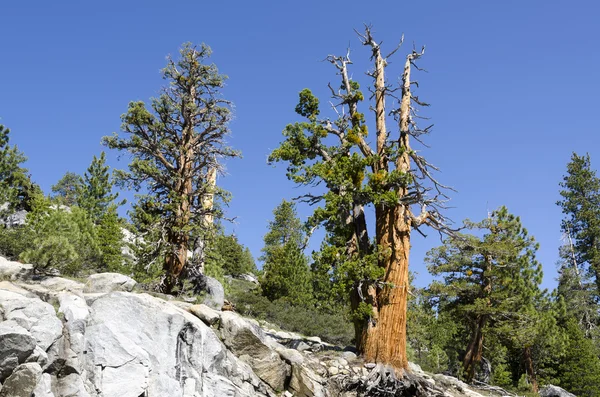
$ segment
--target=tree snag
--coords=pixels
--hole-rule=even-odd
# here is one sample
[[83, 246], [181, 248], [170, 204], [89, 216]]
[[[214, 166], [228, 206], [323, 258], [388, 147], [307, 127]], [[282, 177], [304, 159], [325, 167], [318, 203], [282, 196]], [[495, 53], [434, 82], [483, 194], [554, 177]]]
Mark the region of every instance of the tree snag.
[[[421, 130], [416, 123], [416, 105], [428, 106], [412, 94], [411, 69], [424, 52], [414, 50], [407, 55], [401, 75], [401, 86], [395, 88], [387, 82], [385, 73], [389, 58], [400, 48], [402, 42], [387, 56], [382, 55], [381, 44], [375, 41], [370, 27], [366, 27], [364, 33], [358, 33], [362, 44], [370, 48], [373, 70], [367, 73], [373, 80], [369, 101], [373, 101], [370, 107], [374, 112], [376, 135], [375, 149], [367, 142], [368, 128], [364, 113], [359, 112], [359, 107], [365, 99], [358, 82], [350, 77], [348, 68], [352, 63], [349, 50], [345, 56], [330, 55], [326, 59], [336, 68], [341, 80], [339, 87], [329, 84], [336, 119], [320, 118], [319, 100], [308, 89], [302, 90], [296, 112], [308, 120], [288, 125], [283, 133], [286, 138], [270, 156], [269, 161], [284, 161], [288, 163], [288, 178], [299, 184], [311, 186], [323, 184], [327, 193], [317, 195], [310, 192], [296, 199], [313, 205], [323, 203], [323, 207], [318, 207], [309, 221], [309, 227], [323, 225], [327, 231], [326, 246], [322, 260], [329, 261], [335, 278], [348, 286], [358, 351], [369, 361], [392, 367], [399, 376], [407, 366], [406, 345], [406, 315], [409, 284], [408, 272], [411, 232], [426, 224], [442, 233], [451, 232], [440, 212], [448, 198], [444, 192], [448, 187], [441, 185], [431, 174], [437, 169], [411, 148], [411, 140], [418, 140], [430, 131], [431, 125]], [[369, 239], [365, 206], [375, 207], [375, 239]], [[397, 124], [397, 134], [390, 133], [389, 124]], [[397, 105], [391, 109], [386, 109], [386, 99]]]

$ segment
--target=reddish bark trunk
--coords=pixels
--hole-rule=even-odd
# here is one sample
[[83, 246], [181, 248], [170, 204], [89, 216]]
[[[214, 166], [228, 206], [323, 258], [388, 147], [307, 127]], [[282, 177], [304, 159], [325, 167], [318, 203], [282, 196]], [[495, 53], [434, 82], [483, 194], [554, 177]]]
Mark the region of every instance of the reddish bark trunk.
[[378, 287], [371, 286], [369, 296], [374, 301], [373, 310], [373, 316], [363, 329], [361, 349], [366, 361], [381, 363], [393, 366], [400, 374], [408, 365], [406, 350], [406, 319], [408, 284], [408, 255], [410, 248], [410, 225], [405, 221], [402, 213], [403, 207], [393, 208], [376, 208], [377, 226], [377, 242], [383, 253], [381, 261], [385, 271], [385, 275]]
[[481, 362], [483, 347], [483, 329], [487, 320], [485, 316], [480, 316], [475, 323], [472, 337], [463, 360], [463, 373], [466, 380], [469, 384], [473, 380], [477, 365]]
[[[409, 283], [409, 260], [411, 223], [412, 215], [408, 207], [398, 202], [394, 204], [386, 203], [376, 205], [376, 241], [380, 255], [379, 264], [384, 270], [384, 277], [376, 285], [372, 284], [367, 287], [366, 302], [372, 305], [372, 315], [357, 328], [357, 349], [363, 354], [366, 361], [390, 365], [396, 369], [397, 375], [401, 375], [408, 366], [406, 350], [406, 336], [407, 302]], [[381, 156], [374, 171], [386, 175], [389, 168], [386, 152], [388, 134], [386, 127], [385, 93], [386, 89], [384, 73], [386, 62], [382, 57], [378, 45], [370, 42], [374, 52], [375, 66], [375, 92], [376, 106], [375, 110], [377, 133], [377, 153]], [[398, 142], [403, 151], [396, 160], [395, 167], [404, 173], [410, 173], [410, 149], [409, 134], [411, 93], [410, 88], [410, 60], [407, 59], [404, 70], [399, 123], [400, 134]], [[397, 188], [396, 192], [399, 199], [405, 197], [408, 192], [408, 186]]]
[[526, 371], [530, 382], [532, 386], [532, 390], [535, 394], [539, 392], [539, 387], [535, 373], [533, 362], [531, 347], [526, 347], [524, 350], [524, 359]]

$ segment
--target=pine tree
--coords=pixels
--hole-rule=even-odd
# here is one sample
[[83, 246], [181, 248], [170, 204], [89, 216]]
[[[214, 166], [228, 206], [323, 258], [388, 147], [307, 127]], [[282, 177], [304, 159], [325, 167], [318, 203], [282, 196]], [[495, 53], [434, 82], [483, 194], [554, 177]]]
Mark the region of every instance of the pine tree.
[[[2, 125], [0, 125], [0, 215], [20, 209], [31, 210], [32, 202], [34, 198], [41, 190], [38, 185], [32, 182], [27, 170], [20, 165], [27, 159], [23, 153], [15, 146], [9, 146], [9, 138], [10, 130]], [[4, 208], [6, 202], [8, 204], [7, 208]]]
[[600, 340], [600, 330], [597, 325], [600, 324], [600, 313], [598, 313], [595, 294], [596, 288], [595, 281], [592, 275], [580, 272], [576, 259], [573, 248], [571, 244], [564, 244], [559, 250], [558, 274], [559, 273], [556, 295], [564, 302], [567, 313], [574, 318], [586, 335], [594, 340], [598, 343]]
[[106, 163], [106, 159], [105, 152], [101, 152], [100, 157], [94, 156], [90, 165], [84, 175], [82, 183], [78, 185], [77, 196], [77, 202], [80, 207], [89, 213], [92, 218], [96, 223], [100, 223], [101, 219], [107, 212], [111, 205], [118, 196], [118, 193], [112, 193], [114, 184], [109, 171], [110, 167]]
[[[368, 129], [365, 115], [358, 110], [365, 98], [358, 81], [352, 79], [349, 68], [351, 55], [327, 57], [342, 80], [329, 86], [337, 119], [320, 118], [319, 99], [308, 89], [301, 90], [296, 111], [305, 121], [287, 125], [283, 133], [286, 138], [268, 159], [272, 162], [284, 161], [288, 164], [288, 178], [296, 183], [312, 187], [319, 185], [326, 189], [307, 193], [302, 199], [311, 204], [324, 204], [315, 210], [309, 223], [313, 226], [325, 226], [328, 242], [335, 255], [327, 255], [327, 263], [336, 268], [337, 276], [347, 275], [343, 284], [351, 302], [358, 351], [369, 361], [392, 366], [401, 374], [408, 364], [406, 353], [406, 316], [408, 289], [408, 264], [411, 231], [425, 224], [445, 231], [444, 220], [439, 211], [444, 198], [443, 187], [432, 176], [434, 168], [410, 146], [415, 140], [419, 141], [430, 130], [418, 128], [414, 117], [415, 105], [424, 104], [412, 92], [411, 69], [424, 52], [412, 51], [405, 59], [400, 86], [395, 90], [390, 87], [385, 74], [389, 56], [385, 56], [379, 43], [374, 39], [368, 26], [360, 37], [362, 44], [368, 48], [374, 69], [367, 74], [373, 78], [371, 104], [364, 107], [373, 109], [375, 118], [376, 144], [373, 148], [367, 142]], [[375, 239], [369, 239], [365, 207], [373, 204], [375, 211]], [[397, 125], [397, 132], [391, 133], [388, 125]], [[386, 100], [395, 102], [393, 108], [386, 107]], [[427, 193], [432, 190], [436, 192], [431, 198]], [[422, 211], [417, 215], [412, 211], [416, 208]]]
[[239, 243], [237, 236], [233, 235], [225, 235], [218, 233], [213, 240], [209, 240], [208, 250], [206, 260], [208, 266], [217, 266], [223, 269], [225, 274], [235, 276], [248, 273], [256, 273], [257, 269], [254, 260], [248, 248]]
[[517, 329], [516, 324], [527, 320], [528, 309], [540, 292], [538, 286], [541, 282], [542, 274], [541, 265], [534, 259], [538, 245], [522, 226], [519, 218], [509, 213], [505, 207], [501, 207], [480, 223], [466, 222], [466, 226], [471, 229], [485, 230], [485, 234], [481, 239], [473, 235], [459, 235], [448, 238], [442, 246], [429, 252], [426, 258], [429, 271], [434, 275], [443, 275], [444, 282], [434, 282], [430, 287], [431, 292], [438, 297], [443, 308], [451, 311], [468, 323], [471, 331], [470, 338], [463, 360], [463, 374], [467, 381], [472, 381], [477, 367], [482, 357], [484, 337], [489, 327], [512, 326], [513, 330]]
[[424, 370], [436, 373], [455, 370], [453, 364], [457, 357], [456, 345], [454, 340], [458, 333], [458, 325], [448, 313], [436, 313], [432, 301], [425, 290], [418, 288], [412, 288], [411, 297], [409, 301], [407, 325], [407, 338], [414, 355], [412, 359], [420, 365]]
[[52, 206], [49, 200], [39, 194], [33, 201], [32, 211], [27, 214], [27, 223], [25, 227], [31, 239], [31, 245], [19, 256], [22, 261], [33, 264], [35, 270], [41, 272], [51, 269], [57, 269], [66, 274], [75, 275], [98, 260], [100, 253], [97, 244], [96, 229], [88, 213], [80, 208], [63, 209]]
[[596, 397], [600, 396], [600, 365], [599, 352], [590, 339], [586, 338], [576, 321], [573, 319], [566, 323], [565, 331], [568, 336], [568, 341], [564, 357], [563, 356], [559, 366], [558, 375], [560, 382], [560, 386], [570, 392], [580, 397]]
[[596, 177], [596, 173], [591, 167], [590, 155], [579, 156], [574, 152], [567, 166], [567, 173], [560, 184], [563, 189], [559, 192], [563, 199], [557, 202], [565, 215], [560, 228], [568, 237], [573, 239], [574, 243], [573, 251], [577, 267], [582, 267], [588, 270], [593, 277], [596, 284], [596, 290], [593, 294], [597, 295], [600, 288], [600, 178]]
[[56, 184], [51, 187], [51, 189], [54, 194], [54, 198], [59, 200], [63, 204], [70, 207], [77, 204], [78, 200], [78, 193], [82, 191], [83, 180], [80, 176], [72, 172], [67, 172]]
[[118, 215], [116, 205], [110, 205], [101, 217], [97, 226], [97, 243], [101, 253], [98, 266], [99, 270], [104, 271], [117, 272], [123, 270], [126, 264], [122, 251], [124, 244], [124, 237], [122, 229], [122, 222]]
[[212, 52], [206, 44], [197, 47], [188, 43], [183, 46], [178, 60], [168, 59], [167, 65], [163, 70], [163, 77], [169, 84], [158, 98], [152, 100], [152, 111], [148, 110], [143, 102], [131, 102], [126, 114], [122, 116], [124, 138], [116, 134], [103, 140], [108, 147], [129, 152], [133, 158], [129, 166], [129, 172], [121, 171], [117, 173], [122, 182], [147, 191], [146, 203], [152, 202], [160, 217], [154, 237], [158, 239], [154, 258], [163, 257], [163, 278], [160, 289], [169, 294], [185, 274], [194, 276], [201, 270], [188, 267], [188, 253], [191, 237], [197, 237], [206, 227], [205, 222], [207, 215], [220, 216], [219, 206], [206, 206], [211, 199], [227, 200], [228, 194], [212, 184], [215, 170], [220, 170], [220, 160], [239, 155], [225, 144], [224, 138], [229, 132], [228, 123], [231, 118], [231, 104], [220, 96], [226, 76], [219, 74], [215, 65], [206, 63]]
[[284, 200], [273, 210], [274, 220], [269, 222], [269, 230], [264, 237], [263, 255], [260, 259], [264, 261], [263, 269], [264, 273], [261, 285], [264, 296], [272, 300], [283, 298], [295, 305], [310, 305], [312, 301], [312, 280], [307, 257], [303, 254], [304, 236], [302, 223], [298, 217], [293, 203]]
[[265, 234], [264, 239], [265, 246], [262, 250], [264, 255], [262, 259], [265, 260], [268, 255], [270, 250], [283, 246], [289, 243], [299, 248], [304, 244], [304, 235], [303, 226], [297, 215], [294, 203], [284, 200], [273, 210], [274, 220], [269, 222], [269, 231]]

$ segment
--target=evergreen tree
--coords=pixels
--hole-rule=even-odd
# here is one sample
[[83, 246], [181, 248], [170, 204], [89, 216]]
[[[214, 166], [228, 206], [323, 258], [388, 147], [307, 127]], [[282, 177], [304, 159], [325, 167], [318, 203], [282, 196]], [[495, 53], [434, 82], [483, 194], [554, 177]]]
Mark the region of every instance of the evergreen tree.
[[208, 250], [206, 260], [208, 267], [218, 267], [222, 268], [225, 274], [236, 276], [248, 273], [256, 273], [257, 269], [253, 258], [248, 248], [241, 245], [235, 235], [229, 235], [217, 234], [213, 241], [209, 241]]
[[329, 252], [337, 252], [336, 247], [330, 247], [325, 241], [319, 251], [313, 251], [311, 267], [311, 274], [314, 305], [319, 311], [332, 314], [348, 311], [348, 295], [345, 286], [336, 281], [339, 275]]
[[[367, 142], [368, 129], [365, 116], [359, 109], [365, 100], [358, 81], [352, 79], [348, 68], [352, 63], [348, 55], [327, 57], [342, 80], [330, 87], [337, 119], [320, 118], [319, 100], [307, 89], [301, 90], [296, 111], [305, 121], [288, 125], [283, 132], [285, 139], [269, 158], [271, 162], [282, 161], [288, 163], [288, 178], [296, 183], [312, 187], [319, 185], [325, 189], [306, 194], [303, 199], [311, 204], [324, 204], [315, 210], [310, 221], [311, 226], [325, 226], [330, 251], [336, 251], [333, 255], [327, 254], [324, 262], [336, 268], [334, 272], [342, 281], [351, 302], [358, 351], [369, 361], [392, 366], [400, 373], [408, 364], [406, 353], [406, 318], [408, 287], [408, 265], [411, 231], [425, 224], [445, 231], [444, 220], [439, 211], [444, 189], [432, 176], [434, 168], [410, 146], [419, 139], [430, 130], [417, 127], [413, 106], [423, 104], [412, 92], [411, 69], [424, 52], [413, 51], [406, 57], [398, 89], [391, 89], [385, 71], [390, 64], [368, 26], [361, 36], [361, 43], [368, 48], [374, 69], [367, 74], [373, 78], [371, 104], [364, 107], [375, 112], [376, 146], [372, 148]], [[374, 224], [375, 238], [369, 239], [365, 207], [371, 204], [375, 210]], [[398, 128], [394, 134], [390, 129], [391, 119], [392, 115]], [[386, 107], [386, 100], [394, 103], [393, 108]], [[427, 196], [430, 190], [437, 191], [433, 197]], [[422, 210], [418, 215], [412, 211], [416, 208]]]
[[76, 205], [78, 201], [78, 194], [82, 191], [83, 179], [78, 175], [68, 171], [56, 184], [51, 187], [51, 189], [54, 194], [54, 198], [58, 199], [60, 203], [70, 207]]
[[118, 193], [112, 193], [114, 183], [109, 172], [110, 167], [105, 164], [106, 160], [105, 152], [101, 152], [100, 157], [94, 156], [90, 165], [84, 175], [82, 183], [78, 185], [77, 198], [77, 202], [80, 207], [89, 213], [96, 224], [100, 223], [101, 219], [107, 212], [111, 205], [118, 196]]
[[98, 259], [100, 252], [97, 245], [97, 237], [95, 227], [87, 212], [75, 206], [69, 210], [61, 209], [51, 205], [49, 200], [40, 195], [34, 199], [32, 211], [28, 213], [26, 229], [32, 240], [30, 247], [19, 256], [22, 261], [33, 264], [36, 271], [42, 271], [50, 269], [57, 269], [66, 274], [76, 274], [87, 267], [91, 268]]
[[530, 309], [535, 298], [540, 295], [539, 286], [542, 276], [541, 265], [534, 259], [538, 245], [522, 226], [519, 218], [509, 213], [505, 207], [501, 207], [480, 223], [465, 222], [468, 228], [486, 231], [481, 239], [472, 235], [459, 235], [448, 238], [441, 247], [431, 250], [426, 257], [429, 271], [434, 275], [443, 275], [444, 282], [434, 282], [430, 287], [431, 292], [438, 297], [442, 308], [453, 312], [470, 326], [470, 338], [463, 360], [463, 373], [467, 381], [472, 381], [477, 367], [482, 357], [484, 337], [489, 327], [510, 327], [515, 333], [518, 328], [517, 324], [530, 320]]
[[25, 162], [27, 158], [16, 146], [9, 146], [9, 138], [10, 130], [2, 125], [0, 125], [0, 215], [20, 209], [31, 210], [32, 201], [36, 194], [41, 192], [40, 187], [32, 182], [27, 170], [20, 165]]
[[155, 283], [160, 277], [162, 273], [162, 265], [164, 261], [164, 249], [165, 231], [161, 226], [161, 207], [149, 195], [138, 195], [136, 200], [132, 206], [132, 210], [128, 212], [136, 239], [127, 245], [131, 250], [135, 259], [132, 265], [132, 271], [137, 281], [144, 283]]
[[180, 51], [180, 57], [177, 61], [169, 58], [167, 65], [163, 70], [163, 77], [169, 84], [158, 98], [152, 100], [152, 111], [148, 110], [143, 102], [131, 102], [126, 114], [122, 116], [124, 138], [116, 134], [103, 140], [108, 147], [129, 152], [133, 158], [129, 166], [129, 172], [121, 171], [117, 173], [121, 181], [148, 192], [145, 203], [152, 201], [160, 216], [156, 237], [160, 239], [155, 245], [161, 249], [154, 251], [155, 257], [163, 257], [164, 276], [159, 289], [169, 294], [179, 282], [181, 274], [195, 275], [201, 270], [187, 267], [190, 246], [190, 240], [206, 228], [206, 214], [219, 216], [219, 206], [206, 205], [214, 199], [227, 200], [228, 194], [213, 185], [215, 171], [220, 169], [220, 160], [239, 155], [226, 145], [224, 139], [229, 132], [228, 123], [231, 118], [231, 104], [219, 96], [226, 77], [218, 73], [216, 66], [206, 62], [212, 53], [207, 45], [195, 46], [186, 43]]
[[413, 352], [412, 360], [418, 363], [424, 370], [437, 373], [449, 370], [455, 372], [454, 364], [457, 359], [458, 352], [456, 348], [455, 338], [458, 333], [458, 326], [448, 313], [436, 313], [426, 291], [418, 288], [413, 288], [408, 308], [407, 333], [408, 342]]
[[597, 297], [600, 286], [600, 178], [596, 177], [596, 173], [591, 167], [590, 155], [579, 156], [574, 152], [567, 166], [567, 173], [560, 184], [562, 200], [557, 202], [565, 216], [561, 225], [562, 231], [574, 241], [573, 251], [575, 259], [575, 266], [587, 269], [593, 277], [596, 284], [594, 293]]
[[126, 264], [122, 251], [124, 244], [124, 237], [122, 229], [122, 223], [117, 213], [117, 209], [116, 205], [110, 205], [101, 217], [97, 226], [97, 243], [101, 253], [99, 260], [99, 270], [114, 272], [123, 270]]
[[574, 394], [579, 397], [596, 397], [600, 396], [600, 365], [599, 352], [590, 339], [586, 338], [584, 334], [574, 319], [572, 319], [566, 323], [566, 333], [568, 337], [568, 341], [565, 353], [559, 366], [558, 375], [561, 387]]
[[261, 285], [264, 296], [272, 300], [283, 298], [295, 305], [308, 305], [312, 303], [312, 287], [311, 276], [307, 258], [303, 253], [304, 235], [302, 223], [298, 217], [293, 203], [284, 200], [273, 210], [274, 220], [269, 223], [269, 230], [264, 237], [265, 246], [262, 250], [263, 254], [261, 258], [264, 262], [263, 270], [264, 274]]
[[297, 215], [294, 203], [284, 200], [273, 210], [274, 220], [269, 222], [268, 231], [264, 237], [265, 246], [262, 250], [264, 255], [261, 260], [266, 260], [270, 250], [281, 247], [289, 243], [301, 249], [304, 242], [304, 235], [303, 226]]
[[600, 314], [597, 309], [596, 301], [597, 297], [595, 293], [596, 289], [594, 278], [588, 273], [581, 273], [574, 254], [573, 248], [570, 244], [566, 244], [559, 248], [559, 254], [560, 258], [558, 264], [558, 284], [555, 292], [557, 297], [561, 299], [564, 303], [566, 312], [577, 322], [585, 333], [587, 337], [592, 338], [597, 344], [600, 340], [600, 329], [597, 328], [600, 323]]

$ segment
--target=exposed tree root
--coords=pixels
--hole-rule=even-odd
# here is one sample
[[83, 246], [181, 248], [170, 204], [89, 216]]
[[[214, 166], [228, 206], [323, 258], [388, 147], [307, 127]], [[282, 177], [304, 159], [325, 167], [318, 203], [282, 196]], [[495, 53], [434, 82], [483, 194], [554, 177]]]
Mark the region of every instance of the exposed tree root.
[[395, 370], [391, 367], [379, 363], [370, 373], [366, 380], [355, 380], [349, 379], [345, 382], [344, 389], [348, 391], [356, 391], [359, 396], [370, 397], [431, 397], [444, 396], [444, 391], [433, 386], [424, 379], [411, 373], [405, 371], [402, 376], [397, 376]]

